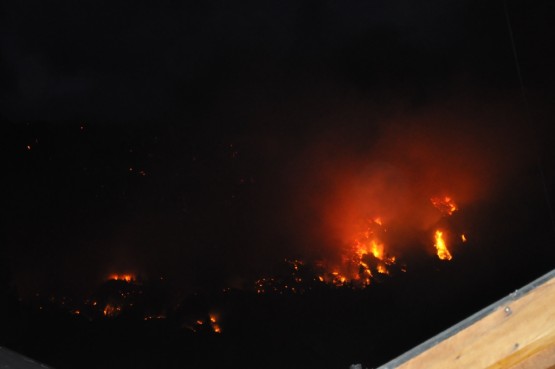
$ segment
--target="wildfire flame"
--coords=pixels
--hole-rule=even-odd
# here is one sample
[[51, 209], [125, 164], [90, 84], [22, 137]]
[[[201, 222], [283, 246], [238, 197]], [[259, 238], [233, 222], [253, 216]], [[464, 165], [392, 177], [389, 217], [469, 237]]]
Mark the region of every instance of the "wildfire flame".
[[121, 307], [112, 305], [113, 304], [107, 304], [103, 310], [103, 315], [106, 317], [114, 317], [118, 315], [121, 311]]
[[[332, 261], [320, 260], [316, 262], [313, 277], [301, 278], [305, 270], [305, 262], [298, 260], [285, 260], [292, 268], [291, 274], [288, 278], [278, 277], [267, 277], [259, 279], [255, 282], [255, 290], [258, 294], [273, 293], [303, 293], [302, 281], [306, 280], [338, 287], [363, 288], [377, 281], [381, 280], [384, 276], [393, 274], [397, 271], [406, 272], [406, 265], [398, 265], [398, 255], [393, 255], [391, 250], [399, 250], [397, 243], [390, 248], [389, 242], [398, 238], [388, 237], [389, 233], [386, 225], [391, 220], [392, 224], [400, 223], [398, 217], [390, 215], [385, 218], [375, 213], [364, 217], [349, 216], [348, 219], [357, 219], [353, 226], [346, 226], [347, 234], [355, 235], [349, 239], [345, 237], [339, 260]], [[425, 232], [427, 233], [435, 229], [434, 238], [437, 257], [441, 260], [451, 261], [453, 257], [447, 246], [446, 217], [450, 216], [459, 209], [452, 196], [438, 196], [430, 199], [432, 205], [441, 212], [442, 217], [434, 216], [434, 221], [426, 225]], [[460, 234], [460, 241], [467, 242], [466, 234]], [[414, 225], [409, 222], [408, 226]]]
[[370, 218], [366, 221], [362, 231], [357, 234], [350, 246], [346, 248], [343, 257], [343, 264], [335, 268], [332, 272], [318, 277], [320, 281], [332, 284], [338, 286], [349, 285], [363, 287], [371, 284], [372, 280], [379, 274], [385, 275], [389, 274], [389, 267], [395, 263], [396, 257], [387, 255], [385, 245], [380, 239], [380, 234], [385, 231], [381, 217]]
[[124, 281], [127, 282], [135, 281], [135, 276], [131, 274], [111, 274], [108, 278], [108, 280]]
[[437, 251], [437, 256], [442, 260], [451, 260], [452, 256], [447, 247], [445, 242], [443, 238], [443, 231], [439, 230], [436, 230], [435, 235], [435, 243], [434, 245]]
[[[352, 244], [352, 248], [347, 250], [343, 267], [331, 273], [331, 277], [323, 276], [318, 279], [340, 286], [349, 283], [365, 286], [370, 284], [373, 279], [379, 274], [390, 274], [391, 267], [396, 261], [396, 257], [387, 254], [387, 250], [386, 246], [382, 240], [385, 232], [384, 223], [381, 217], [375, 217], [367, 220], [363, 231], [356, 236]], [[460, 209], [451, 196], [437, 196], [430, 199], [433, 206], [440, 211], [443, 216], [448, 217]], [[435, 241], [434, 245], [437, 251], [437, 256], [442, 260], [452, 260], [452, 255], [447, 246], [444, 238], [445, 232], [442, 230], [435, 230]], [[467, 241], [466, 235], [462, 234], [461, 239], [463, 243]]]
[[221, 333], [221, 329], [218, 323], [217, 318], [214, 314], [210, 314], [209, 318], [212, 329], [215, 333]]
[[447, 196], [442, 196], [444, 197], [432, 197], [430, 200], [434, 206], [435, 207], [444, 215], [449, 216], [453, 214], [454, 212], [458, 210], [458, 207], [451, 197]]

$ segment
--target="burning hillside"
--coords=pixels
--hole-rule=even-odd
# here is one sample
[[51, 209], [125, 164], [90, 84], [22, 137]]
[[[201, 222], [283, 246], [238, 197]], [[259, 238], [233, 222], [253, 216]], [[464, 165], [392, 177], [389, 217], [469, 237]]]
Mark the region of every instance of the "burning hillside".
[[456, 115], [447, 109], [443, 111], [426, 112], [383, 119], [379, 129], [371, 130], [361, 127], [360, 132], [324, 133], [314, 137], [309, 145], [296, 159], [300, 158], [286, 173], [291, 178], [287, 212], [288, 219], [281, 223], [279, 229], [285, 229], [295, 241], [296, 249], [285, 251], [280, 257], [294, 257], [323, 270], [318, 276], [323, 282], [338, 285], [349, 284], [364, 287], [399, 270], [411, 269], [411, 263], [428, 255], [446, 262], [455, 259], [476, 225], [471, 215], [481, 204], [491, 202], [494, 196], [499, 196], [519, 166], [527, 160], [524, 156], [518, 157], [509, 149], [517, 134], [513, 131], [492, 129], [484, 121], [483, 112], [473, 113], [471, 109], [463, 114], [458, 108]]
[[[390, 236], [391, 232], [381, 217], [372, 217], [359, 223], [360, 230], [353, 237], [352, 241], [346, 246], [341, 248], [340, 262], [322, 259], [316, 261], [312, 264], [299, 260], [284, 260], [290, 267], [290, 272], [280, 277], [266, 277], [258, 279], [255, 283], [256, 293], [301, 293], [313, 287], [314, 283], [322, 283], [334, 286], [347, 286], [358, 288], [369, 286], [372, 282], [398, 271], [405, 272], [407, 268], [406, 262], [400, 262], [394, 250], [400, 250], [404, 245], [390, 245], [396, 239], [395, 235]], [[447, 218], [459, 209], [452, 197], [431, 197], [429, 204], [430, 209], [435, 208], [441, 215], [437, 222], [423, 232], [432, 235], [425, 246], [429, 250], [435, 249], [436, 257], [447, 262], [453, 258], [452, 252], [447, 245], [447, 235], [453, 233], [447, 230], [448, 225]], [[466, 234], [461, 234], [459, 243], [466, 242]]]
[[[375, 218], [366, 220], [363, 224], [361, 230], [354, 238], [350, 246], [345, 249], [341, 259], [342, 263], [334, 268], [331, 272], [326, 273], [321, 277], [325, 281], [337, 285], [349, 283], [358, 286], [368, 286], [379, 274], [388, 276], [390, 267], [397, 261], [395, 255], [390, 255], [383, 240], [387, 231], [380, 217]], [[323, 262], [320, 264], [324, 265], [327, 263]]]

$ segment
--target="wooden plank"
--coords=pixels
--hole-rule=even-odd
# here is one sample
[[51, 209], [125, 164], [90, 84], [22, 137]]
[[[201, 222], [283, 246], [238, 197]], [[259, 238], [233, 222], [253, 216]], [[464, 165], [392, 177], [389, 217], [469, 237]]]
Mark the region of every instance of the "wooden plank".
[[383, 365], [381, 369], [401, 368], [406, 369], [474, 368], [495, 369], [508, 368], [519, 369], [536, 368], [555, 368], [555, 270], [519, 290], [492, 305], [387, 364]]

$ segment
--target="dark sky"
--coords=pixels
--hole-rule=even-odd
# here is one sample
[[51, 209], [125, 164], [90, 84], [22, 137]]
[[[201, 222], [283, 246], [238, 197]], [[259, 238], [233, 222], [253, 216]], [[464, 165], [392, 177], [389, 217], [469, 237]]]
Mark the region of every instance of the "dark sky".
[[[306, 257], [323, 252], [313, 244], [335, 242], [326, 232], [330, 204], [345, 187], [338, 177], [353, 176], [375, 183], [373, 175], [360, 174], [386, 167], [401, 171], [411, 189], [430, 185], [431, 167], [446, 168], [450, 179], [439, 183], [459, 190], [476, 214], [492, 214], [509, 199], [515, 203], [506, 222], [530, 221], [518, 233], [511, 225], [498, 226], [499, 234], [511, 229], [523, 240], [527, 232], [540, 231], [530, 248], [530, 270], [548, 271], [552, 255], [548, 205], [553, 197], [553, 137], [549, 135], [555, 77], [553, 43], [554, 5], [548, 1], [507, 1], [506, 10], [502, 1], [429, 1], [422, 4], [409, 1], [194, 1], [122, 2], [78, 1], [3, 1], [0, 11], [1, 72], [0, 81], [4, 186], [2, 211], [4, 260], [22, 292], [51, 288], [84, 289], [117, 269], [171, 277], [186, 288], [237, 282], [263, 271], [272, 262], [288, 255]], [[510, 18], [524, 86], [520, 86], [506, 15]], [[482, 236], [490, 241], [506, 242], [511, 236]], [[425, 154], [412, 160], [406, 147]], [[507, 263], [512, 269], [517, 251]]]
[[[456, 4], [435, 1], [418, 4], [408, 1], [298, 1], [229, 3], [224, 1], [197, 2], [115, 3], [98, 1], [70, 2], [7, 1], [2, 7], [3, 111], [5, 118], [15, 121], [30, 120], [176, 121], [180, 123], [213, 120], [238, 128], [241, 119], [258, 107], [270, 109], [293, 100], [303, 107], [307, 104], [300, 99], [323, 95], [336, 100], [348, 91], [389, 101], [393, 97], [413, 102], [466, 90], [514, 88], [517, 80], [502, 2], [461, 1]], [[509, 1], [507, 6], [513, 19], [514, 33], [526, 84], [545, 90], [553, 83], [553, 74], [547, 74], [552, 61], [550, 27], [554, 7], [548, 2]]]

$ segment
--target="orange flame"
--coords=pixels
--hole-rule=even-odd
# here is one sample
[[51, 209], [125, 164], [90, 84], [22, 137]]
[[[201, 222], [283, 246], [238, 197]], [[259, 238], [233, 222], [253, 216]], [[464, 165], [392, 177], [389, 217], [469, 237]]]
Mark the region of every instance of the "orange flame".
[[212, 329], [215, 333], [221, 333], [221, 329], [217, 321], [217, 317], [213, 314], [209, 314], [211, 315], [209, 317]]
[[103, 315], [107, 317], [112, 317], [116, 316], [120, 313], [121, 309], [121, 307], [112, 305], [113, 304], [107, 304], [104, 309], [103, 311]]
[[461, 240], [464, 242], [468, 241], [467, 240], [467, 238], [465, 234], [462, 234], [461, 236]]
[[449, 260], [453, 259], [451, 254], [447, 248], [446, 244], [443, 238], [443, 231], [439, 230], [436, 230], [435, 235], [435, 243], [434, 245], [437, 251], [437, 256], [442, 260]]
[[119, 280], [127, 282], [135, 281], [135, 276], [131, 274], [111, 274], [108, 278], [108, 280]]
[[458, 207], [451, 197], [447, 196], [442, 196], [444, 197], [432, 197], [430, 200], [434, 206], [435, 207], [444, 215], [449, 216], [453, 214], [454, 212], [458, 210]]
[[366, 219], [364, 230], [358, 233], [352, 242], [350, 246], [346, 248], [343, 254], [343, 263], [335, 267], [332, 272], [323, 276], [319, 276], [319, 280], [337, 286], [351, 285], [355, 287], [361, 287], [369, 285], [378, 274], [389, 274], [388, 267], [395, 263], [395, 257], [387, 255], [385, 245], [380, 239], [380, 234], [385, 231], [381, 217]]

